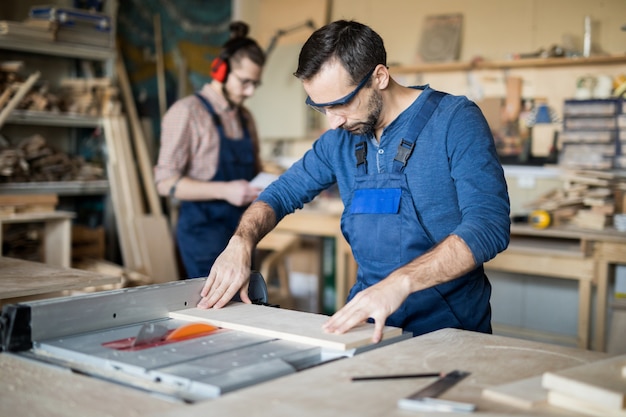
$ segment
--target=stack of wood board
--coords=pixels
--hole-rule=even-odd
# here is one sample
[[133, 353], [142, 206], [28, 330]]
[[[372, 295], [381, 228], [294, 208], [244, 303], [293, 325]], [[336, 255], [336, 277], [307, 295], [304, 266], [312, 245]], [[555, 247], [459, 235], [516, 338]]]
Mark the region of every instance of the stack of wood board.
[[527, 204], [527, 208], [545, 210], [551, 212], [553, 219], [553, 224], [557, 226], [571, 224], [585, 229], [602, 230], [608, 225], [610, 225], [613, 214], [622, 210], [621, 198], [618, 202], [615, 197], [621, 195], [620, 190], [626, 188], [626, 178], [618, 173], [609, 171], [587, 170], [568, 170], [562, 174], [563, 184], [561, 188], [550, 191], [534, 201]]
[[15, 183], [26, 182], [71, 181], [83, 181], [100, 180], [104, 178], [103, 168], [99, 162], [86, 162], [82, 156], [72, 155], [62, 152], [50, 145], [44, 136], [37, 134], [21, 139], [17, 144], [3, 147], [0, 151], [0, 170], [3, 182], [11, 182]]
[[58, 203], [58, 196], [55, 194], [19, 194], [15, 195], [9, 194], [0, 195], [0, 215], [9, 215], [19, 213], [48, 212], [54, 211]]
[[108, 15], [91, 10], [44, 5], [31, 7], [29, 11], [29, 17], [25, 23], [29, 25], [46, 27], [51, 24], [55, 24], [55, 40], [61, 42], [99, 47], [113, 47], [113, 41], [112, 20]]
[[546, 372], [542, 379], [542, 386], [548, 390], [548, 404], [586, 415], [601, 417], [626, 417], [626, 377], [623, 372], [626, 365], [626, 354], [555, 372]]
[[574, 99], [566, 100], [563, 107], [563, 129], [560, 135], [562, 147], [559, 154], [559, 165], [566, 168], [575, 169], [610, 169], [615, 167], [616, 157], [619, 153], [618, 138], [620, 132], [618, 121], [624, 110], [623, 101], [618, 98], [609, 98], [605, 99], [579, 100]]
[[0, 36], [10, 36], [20, 39], [48, 41], [54, 41], [55, 39], [56, 33], [54, 28], [50, 26], [31, 25], [24, 22], [10, 21], [0, 21]]
[[60, 85], [62, 102], [64, 102], [64, 110], [69, 113], [93, 116], [106, 116], [119, 115], [121, 112], [121, 104], [118, 99], [119, 92], [117, 87], [115, 86], [110, 78], [91, 78], [87, 79], [71, 78], [61, 79]]
[[547, 403], [547, 391], [541, 387], [541, 376], [535, 376], [526, 379], [515, 381], [505, 384], [484, 388], [481, 394], [483, 398], [493, 401], [509, 405], [523, 409], [532, 409], [536, 407]]
[[114, 207], [117, 227], [124, 266], [131, 270], [147, 275], [156, 283], [177, 280], [178, 275], [172, 236], [164, 216], [160, 213], [148, 212], [144, 204], [144, 191], [140, 185], [135, 158], [131, 146], [128, 128], [125, 117], [118, 116], [103, 118], [103, 122], [108, 155], [107, 165], [112, 201]]

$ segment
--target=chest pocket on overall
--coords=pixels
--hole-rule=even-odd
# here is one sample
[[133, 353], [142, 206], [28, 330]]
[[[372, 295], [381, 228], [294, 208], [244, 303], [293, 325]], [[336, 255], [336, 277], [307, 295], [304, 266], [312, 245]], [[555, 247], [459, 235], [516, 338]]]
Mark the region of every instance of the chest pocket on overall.
[[384, 189], [370, 189], [359, 189], [355, 191], [350, 212], [352, 214], [394, 214], [398, 213], [400, 205], [400, 199], [402, 192], [400, 188]]
[[393, 179], [389, 177], [394, 174], [383, 174], [383, 178], [366, 176], [357, 178], [354, 192], [348, 215], [345, 220], [351, 233], [351, 245], [357, 260], [367, 260], [379, 263], [396, 263], [400, 261], [402, 253], [400, 245], [403, 231], [403, 224], [402, 201], [403, 191], [399, 178]]

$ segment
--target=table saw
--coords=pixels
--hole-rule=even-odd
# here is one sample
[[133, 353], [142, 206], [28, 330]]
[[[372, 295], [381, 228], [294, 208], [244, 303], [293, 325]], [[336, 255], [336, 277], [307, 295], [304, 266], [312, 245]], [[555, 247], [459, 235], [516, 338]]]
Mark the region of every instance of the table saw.
[[[192, 279], [161, 284], [22, 303], [4, 306], [0, 322], [0, 347], [3, 351], [66, 368], [76, 372], [186, 402], [195, 402], [218, 397], [222, 394], [270, 380], [406, 339], [411, 336], [395, 328], [385, 328], [383, 341], [373, 346], [370, 341], [374, 326], [367, 324], [343, 335], [322, 335], [318, 325], [327, 318], [320, 315], [282, 309], [267, 304], [267, 294], [263, 278], [257, 273], [252, 273], [249, 294], [255, 305], [245, 304], [235, 300], [222, 309], [196, 310], [204, 278]], [[226, 319], [231, 312], [242, 312], [230, 325]]]

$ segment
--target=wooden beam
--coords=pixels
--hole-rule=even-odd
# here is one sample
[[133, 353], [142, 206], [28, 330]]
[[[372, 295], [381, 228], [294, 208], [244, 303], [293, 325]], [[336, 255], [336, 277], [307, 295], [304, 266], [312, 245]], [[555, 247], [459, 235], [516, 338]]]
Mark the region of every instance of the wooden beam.
[[129, 121], [132, 133], [132, 138], [135, 151], [139, 164], [143, 186], [146, 196], [148, 202], [149, 212], [155, 215], [161, 215], [162, 211], [160, 202], [153, 179], [152, 163], [148, 154], [145, 135], [144, 135], [133, 97], [130, 82], [123, 61], [121, 53], [118, 53], [116, 64], [117, 75], [122, 93], [125, 108]]
[[9, 101], [0, 113], [0, 128], [2, 126], [12, 111], [17, 106], [39, 78], [41, 73], [38, 71], [29, 76], [27, 80], [20, 86], [15, 94]]

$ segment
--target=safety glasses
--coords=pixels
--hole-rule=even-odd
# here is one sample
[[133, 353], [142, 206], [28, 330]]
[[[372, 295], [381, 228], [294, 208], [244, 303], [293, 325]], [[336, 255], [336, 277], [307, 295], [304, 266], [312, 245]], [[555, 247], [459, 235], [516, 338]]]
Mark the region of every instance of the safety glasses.
[[323, 114], [326, 114], [327, 109], [332, 107], [339, 106], [343, 106], [349, 104], [355, 97], [358, 93], [365, 85], [373, 73], [376, 67], [373, 67], [360, 82], [354, 90], [345, 96], [339, 99], [330, 102], [322, 103], [315, 103], [308, 95], [305, 102], [308, 106], [317, 111]]
[[240, 76], [233, 72], [229, 73], [239, 80], [243, 88], [253, 87], [255, 89], [259, 88], [261, 86], [261, 82], [260, 80], [256, 80], [244, 78], [240, 77]]

